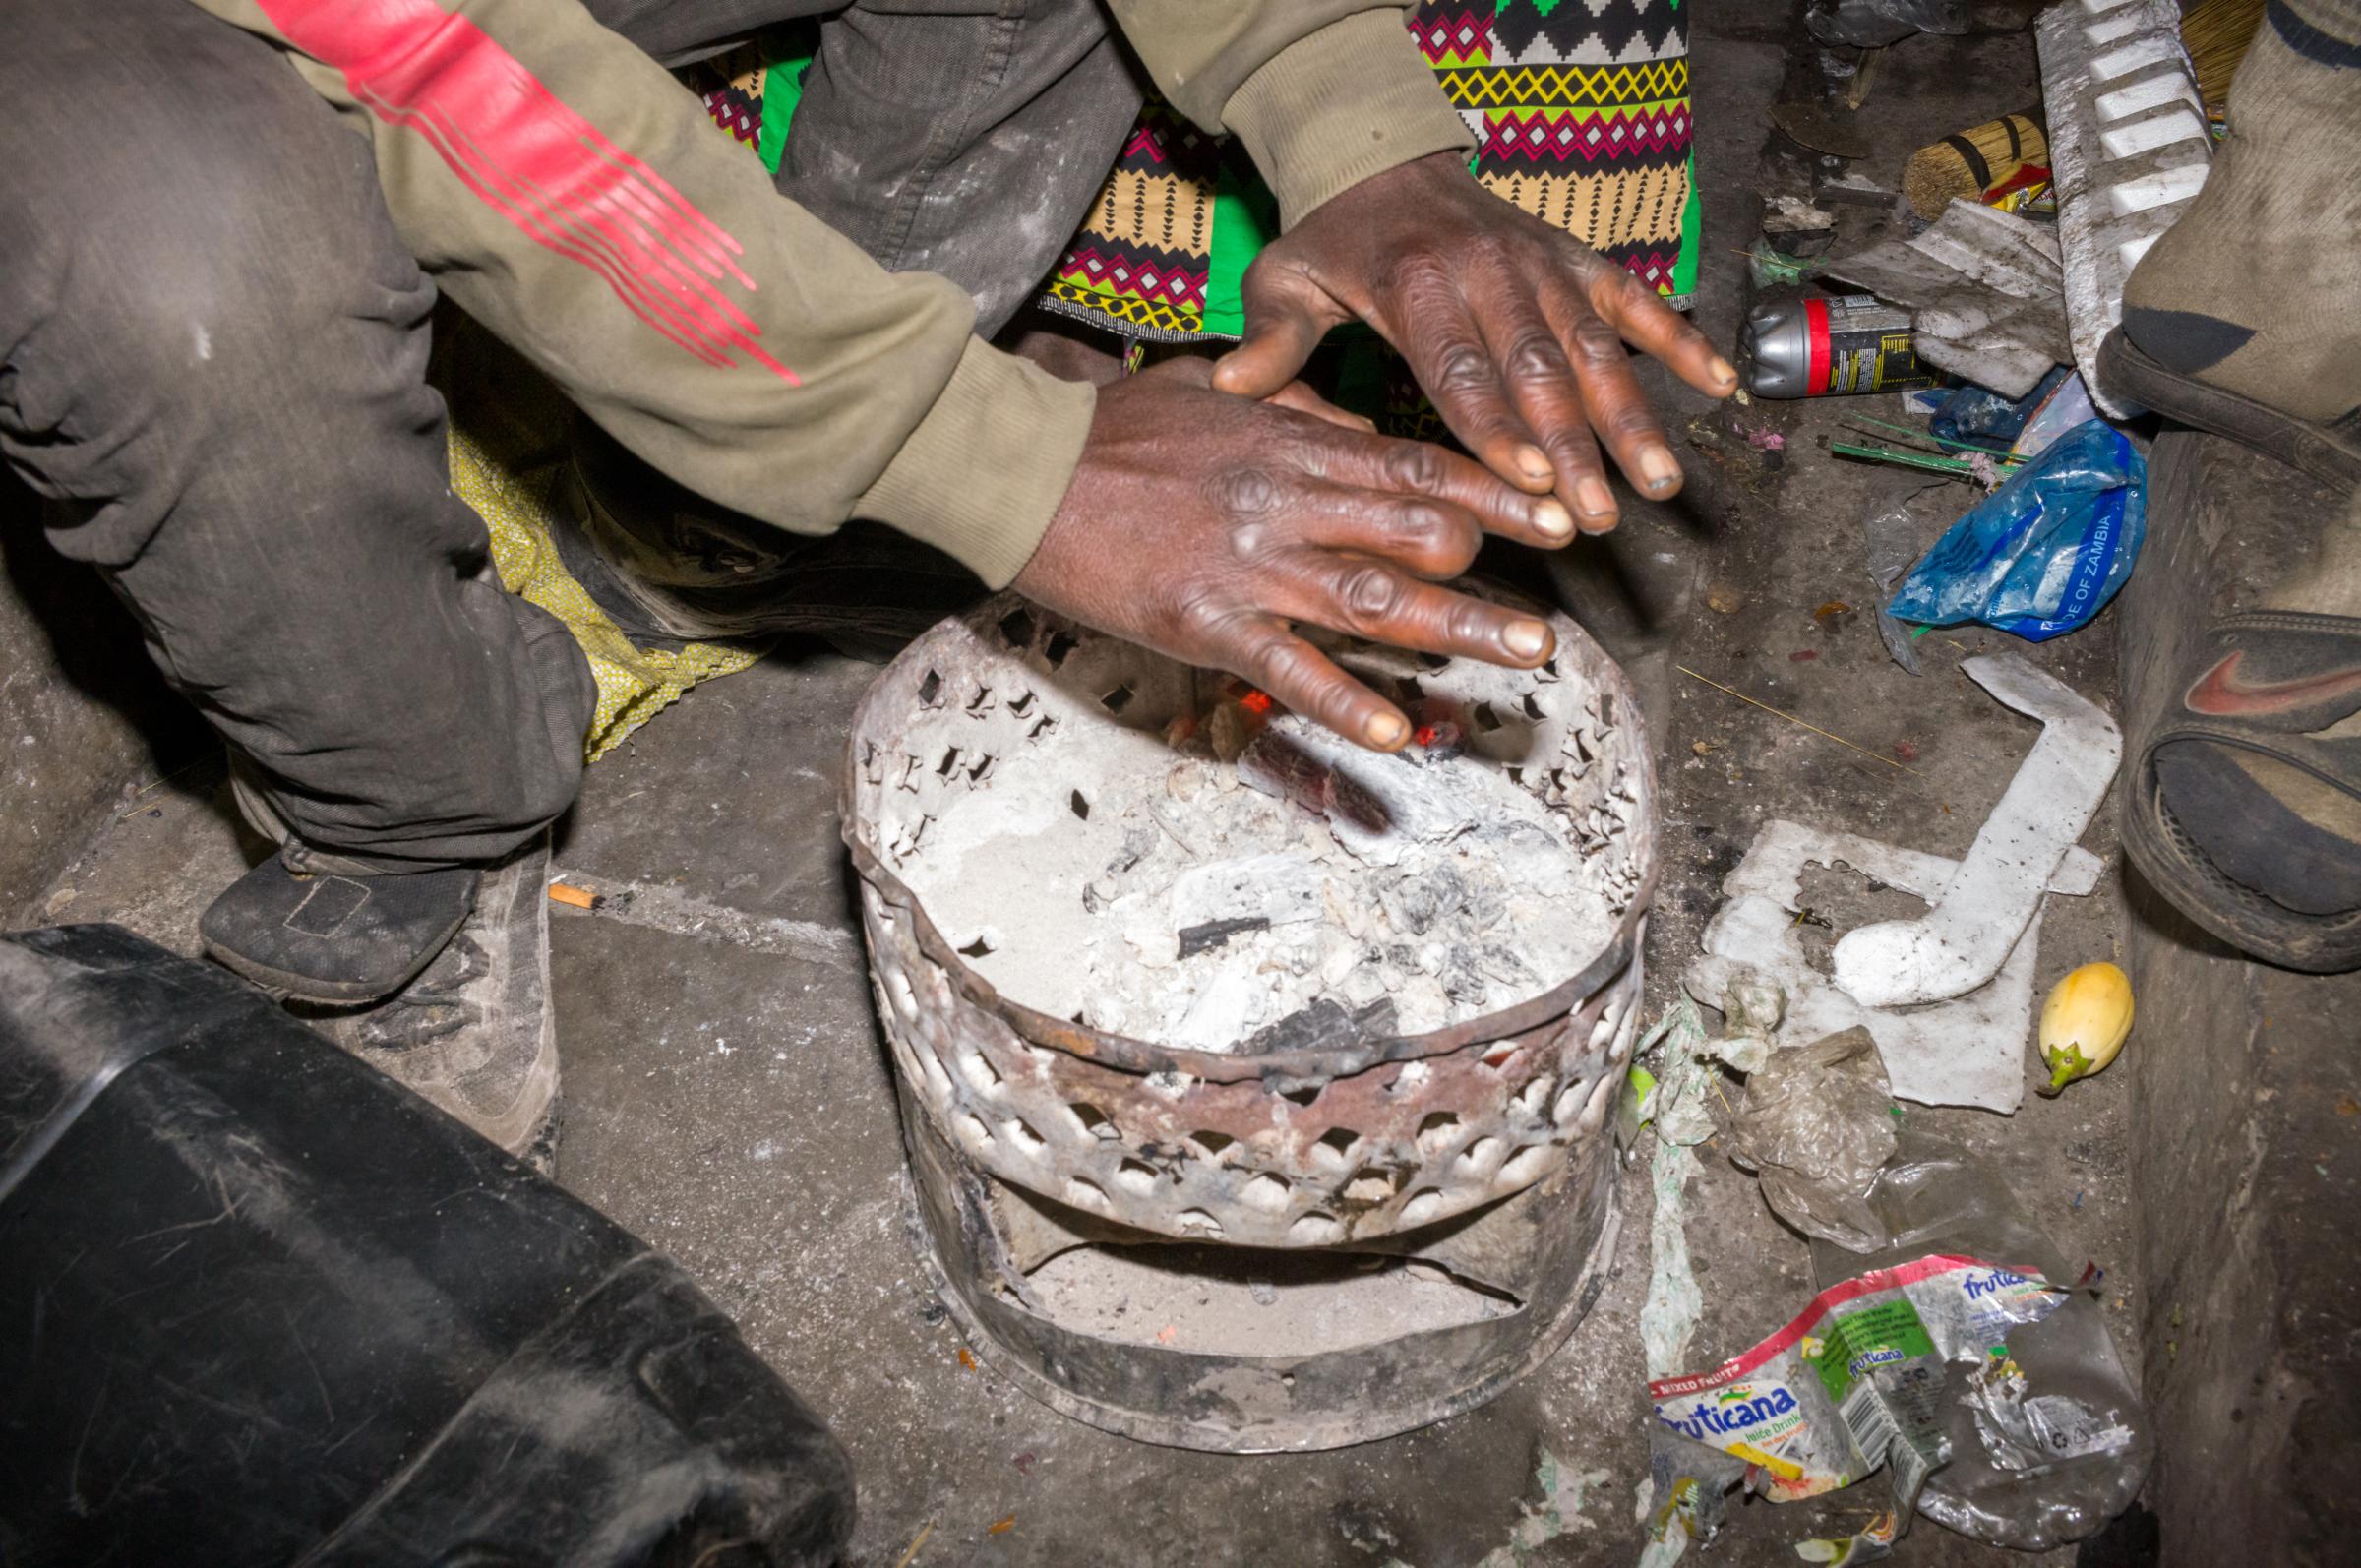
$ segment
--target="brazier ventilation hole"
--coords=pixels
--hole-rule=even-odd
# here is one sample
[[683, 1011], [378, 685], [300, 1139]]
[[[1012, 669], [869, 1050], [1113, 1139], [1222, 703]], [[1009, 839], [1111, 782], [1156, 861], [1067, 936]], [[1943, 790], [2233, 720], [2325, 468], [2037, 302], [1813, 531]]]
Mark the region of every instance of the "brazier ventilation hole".
[[1344, 1236], [1344, 1227], [1334, 1216], [1315, 1212], [1301, 1216], [1290, 1228], [1290, 1237], [1299, 1244], [1309, 1245], [1327, 1244], [1342, 1239]]
[[1617, 1021], [1618, 1008], [1611, 1001], [1604, 1008], [1589, 1035], [1588, 1048], [1594, 1051], [1604, 1049], [1612, 1039]]
[[1001, 1125], [1013, 1144], [1028, 1157], [1039, 1158], [1045, 1153], [1047, 1146], [1046, 1140], [1030, 1125], [1020, 1118], [1012, 1118]]
[[914, 1038], [912, 1047], [931, 1092], [938, 1100], [948, 1099], [953, 1087], [951, 1078], [933, 1050]]
[[1132, 688], [1126, 683], [1119, 686], [1102, 695], [1100, 699], [1102, 705], [1112, 714], [1120, 714], [1127, 707], [1135, 694]]
[[1555, 1086], [1554, 1077], [1544, 1075], [1530, 1081], [1515, 1096], [1517, 1103], [1530, 1115], [1540, 1116], [1545, 1114], [1544, 1109], [1548, 1104], [1551, 1091]]
[[1392, 1173], [1373, 1167], [1366, 1167], [1357, 1174], [1344, 1189], [1343, 1197], [1348, 1201], [1366, 1204], [1380, 1204], [1388, 1201], [1396, 1194], [1396, 1183]]
[[1323, 1088], [1317, 1085], [1282, 1092], [1281, 1097], [1301, 1108], [1309, 1108], [1319, 1097]]
[[1027, 731], [1027, 739], [1036, 743], [1057, 730], [1058, 720], [1053, 716], [1046, 714]]
[[1053, 632], [1044, 648], [1045, 658], [1052, 668], [1059, 667], [1078, 645], [1077, 639], [1062, 632]]
[[1181, 1212], [1178, 1217], [1179, 1226], [1182, 1233], [1216, 1238], [1224, 1234], [1223, 1228], [1213, 1215], [1203, 1209], [1189, 1209]]
[[956, 746], [944, 751], [936, 770], [938, 776], [946, 778], [959, 767], [961, 752]]
[[1020, 719], [1030, 716], [1037, 695], [1032, 691], [1025, 691], [1009, 700], [1008, 709], [1011, 716]]
[[969, 1052], [960, 1056], [960, 1067], [963, 1075], [979, 1093], [995, 1094], [1001, 1086], [1001, 1077], [980, 1054]]
[[1289, 1205], [1291, 1197], [1291, 1185], [1283, 1178], [1269, 1173], [1256, 1176], [1246, 1183], [1241, 1194], [1241, 1200], [1248, 1206], [1266, 1213], [1276, 1214], [1284, 1212]]
[[1429, 1115], [1422, 1120], [1416, 1134], [1416, 1143], [1422, 1154], [1430, 1159], [1441, 1157], [1460, 1136], [1461, 1119], [1455, 1113], [1438, 1112]]
[[990, 711], [997, 701], [990, 687], [979, 685], [975, 694], [965, 705], [965, 710], [971, 717], [981, 717]]
[[1111, 1119], [1101, 1109], [1088, 1103], [1076, 1102], [1066, 1104], [1064, 1109], [1075, 1134], [1101, 1140], [1113, 1140], [1120, 1137], [1120, 1132]]
[[1522, 1186], [1540, 1177], [1547, 1168], [1552, 1152], [1549, 1145], [1535, 1145], [1521, 1148], [1504, 1163], [1495, 1179], [1501, 1185]]
[[1311, 1152], [1315, 1160], [1341, 1167], [1347, 1163], [1350, 1155], [1362, 1142], [1362, 1136], [1356, 1129], [1339, 1126], [1331, 1128], [1318, 1139]]
[[1477, 729], [1483, 732], [1490, 732], [1501, 728], [1501, 722], [1497, 714], [1489, 702], [1479, 702], [1472, 711], [1472, 717]]
[[971, 1113], [965, 1113], [958, 1117], [957, 1125], [961, 1133], [971, 1145], [980, 1148], [986, 1147], [994, 1141], [993, 1134], [981, 1117]]
[[887, 992], [894, 1008], [905, 1020], [916, 1021], [919, 1014], [917, 998], [906, 972], [897, 967], [889, 972], [887, 978]]
[[1219, 1162], [1236, 1143], [1236, 1139], [1224, 1133], [1208, 1129], [1190, 1133], [1184, 1141], [1184, 1145], [1192, 1156], [1205, 1160]]
[[1482, 1058], [1483, 1065], [1496, 1070], [1503, 1066], [1516, 1055], [1517, 1047], [1513, 1044], [1504, 1045], [1486, 1053]]
[[1125, 1159], [1120, 1163], [1115, 1176], [1116, 1183], [1131, 1192], [1144, 1195], [1153, 1191], [1157, 1180], [1157, 1173], [1153, 1167], [1137, 1160]]
[[1064, 1190], [1066, 1202], [1071, 1206], [1105, 1213], [1111, 1206], [1105, 1191], [1094, 1182], [1081, 1177], [1071, 1177], [1067, 1182]]
[[943, 682], [938, 672], [930, 669], [921, 681], [917, 694], [922, 706], [932, 708], [940, 706]]
[[1585, 1098], [1591, 1086], [1590, 1080], [1575, 1080], [1559, 1095], [1552, 1116], [1553, 1121], [1562, 1128], [1570, 1124], [1581, 1112]]
[[1534, 694], [1529, 692], [1522, 698], [1522, 706], [1528, 718], [1536, 722], [1544, 721], [1547, 716]]
[[1425, 651], [1421, 651], [1416, 654], [1417, 662], [1429, 671], [1438, 671], [1448, 666], [1451, 661], [1449, 657]]
[[1077, 818], [1087, 821], [1091, 814], [1090, 803], [1077, 788], [1071, 792], [1069, 798], [1069, 809]]
[[973, 941], [956, 949], [963, 956], [980, 958], [990, 955], [995, 949], [991, 942], [980, 934]]
[[1426, 1188], [1413, 1194], [1401, 1211], [1400, 1220], [1404, 1227], [1416, 1227], [1432, 1218], [1442, 1208], [1443, 1198], [1436, 1189]]
[[1026, 610], [1019, 608], [1002, 617], [999, 623], [999, 632], [1009, 645], [1019, 649], [1029, 647], [1036, 633], [1036, 623]]
[[997, 760], [993, 754], [985, 754], [967, 772], [971, 784], [982, 784], [992, 770]]
[[1477, 1139], [1460, 1155], [1454, 1165], [1455, 1174], [1464, 1178], [1480, 1178], [1485, 1175], [1501, 1148], [1500, 1139], [1484, 1135]]

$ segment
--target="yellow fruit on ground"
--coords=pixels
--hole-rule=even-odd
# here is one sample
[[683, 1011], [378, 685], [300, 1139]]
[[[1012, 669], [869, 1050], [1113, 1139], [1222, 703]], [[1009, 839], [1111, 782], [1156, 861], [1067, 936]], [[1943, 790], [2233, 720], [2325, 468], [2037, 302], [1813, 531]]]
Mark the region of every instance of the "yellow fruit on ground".
[[2040, 1019], [2038, 1037], [2040, 1056], [2052, 1077], [2038, 1092], [2055, 1096], [2068, 1083], [2101, 1070], [2118, 1055], [2133, 1023], [2134, 1001], [2128, 975], [2112, 962], [2086, 964], [2063, 977], [2047, 995]]

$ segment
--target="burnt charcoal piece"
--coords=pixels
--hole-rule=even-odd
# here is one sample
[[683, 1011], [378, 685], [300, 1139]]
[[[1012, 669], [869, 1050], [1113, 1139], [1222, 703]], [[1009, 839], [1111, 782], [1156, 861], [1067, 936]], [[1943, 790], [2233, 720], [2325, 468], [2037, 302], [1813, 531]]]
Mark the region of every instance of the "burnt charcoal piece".
[[1435, 865], [1425, 875], [1384, 888], [1379, 895], [1387, 917], [1397, 930], [1412, 935], [1423, 935], [1442, 918], [1455, 912], [1468, 901], [1469, 891], [1462, 875], [1449, 864]]
[[1221, 946], [1238, 935], [1269, 929], [1270, 923], [1266, 917], [1254, 916], [1210, 921], [1180, 930], [1178, 934], [1178, 956], [1182, 960]]
[[1356, 1011], [1349, 1011], [1331, 998], [1322, 997], [1252, 1034], [1238, 1048], [1242, 1055], [1259, 1055], [1309, 1048], [1330, 1048], [1393, 1035], [1397, 1024], [1395, 1005], [1391, 997], [1382, 998]]

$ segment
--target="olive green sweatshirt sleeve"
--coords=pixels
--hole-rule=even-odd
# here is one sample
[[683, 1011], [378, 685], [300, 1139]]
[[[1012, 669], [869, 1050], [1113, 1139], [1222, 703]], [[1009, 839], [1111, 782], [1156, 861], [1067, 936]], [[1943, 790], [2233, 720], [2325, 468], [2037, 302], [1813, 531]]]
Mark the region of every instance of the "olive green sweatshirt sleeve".
[[1203, 129], [1236, 133], [1280, 202], [1283, 225], [1291, 226], [1324, 201], [1364, 179], [1430, 152], [1472, 151], [1476, 140], [1442, 91], [1408, 30], [1402, 9], [1361, 0], [1110, 0], [1130, 40], [1169, 102]]
[[659, 67], [570, 0], [197, 0], [209, 10], [288, 49], [298, 71], [369, 139], [394, 222], [426, 271], [464, 308], [541, 367], [595, 420], [659, 470], [716, 501], [798, 533], [826, 533], [854, 514], [878, 519], [944, 548], [998, 587], [1023, 567], [1062, 496], [1086, 437], [1096, 393], [976, 340], [970, 300], [949, 280], [927, 273], [888, 274], [855, 245], [777, 193], [757, 161], [711, 133], [698, 102]]

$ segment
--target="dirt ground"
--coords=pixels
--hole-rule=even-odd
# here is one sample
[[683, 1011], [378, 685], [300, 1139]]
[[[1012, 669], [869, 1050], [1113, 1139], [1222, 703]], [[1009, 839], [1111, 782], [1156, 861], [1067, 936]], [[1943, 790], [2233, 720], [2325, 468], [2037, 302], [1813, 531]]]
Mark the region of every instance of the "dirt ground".
[[[847, 1442], [862, 1479], [856, 1564], [1415, 1565], [1419, 1568], [1628, 1562], [1637, 1554], [1649, 1425], [1636, 1322], [1649, 1272], [1647, 1181], [1626, 1179], [1621, 1250], [1596, 1307], [1560, 1355], [1486, 1407], [1409, 1436], [1331, 1453], [1243, 1459], [1144, 1447], [1060, 1417], [967, 1358], [909, 1243], [906, 1171], [833, 814], [844, 723], [873, 667], [806, 652], [781, 655], [696, 692], [593, 770], [557, 852], [569, 879], [639, 893], [623, 916], [558, 911], [552, 937], [567, 1103], [560, 1179], [681, 1260]], [[1568, 600], [1630, 664], [1646, 695], [1660, 759], [1663, 882], [1647, 947], [1649, 1015], [1668, 1000], [1726, 875], [1764, 822], [1782, 816], [1960, 856], [2037, 733], [1956, 671], [1968, 652], [2009, 645], [2102, 701], [2115, 680], [2108, 626], [2028, 649], [1993, 633], [1930, 634], [1915, 679], [1891, 664], [1864, 610], [1871, 598], [1859, 526], [1867, 510], [1911, 481], [1831, 456], [1822, 446], [1860, 414], [1896, 418], [1893, 396], [1716, 409], [1666, 393], [1693, 483], [1674, 509], [1632, 508], [1625, 530], [1559, 573]], [[1708, 275], [1698, 319], [1725, 344], [1733, 336], [1764, 193], [1805, 187], [1808, 155], [1771, 131], [1765, 111], [1821, 69], [1781, 15], [1717, 4], [1699, 10], [1694, 56]], [[2123, 1072], [2003, 1117], [1969, 1111], [1911, 1115], [2001, 1159], [2065, 1256], [2104, 1267], [2106, 1319], [2135, 1371], [2141, 1355]], [[52, 919], [116, 919], [188, 951], [198, 909], [244, 865], [218, 777], [198, 769], [133, 800], [48, 898]], [[1707, 1306], [1689, 1359], [1702, 1369], [1789, 1318], [1812, 1294], [1806, 1246], [1768, 1215], [1751, 1180], [1710, 1145], [1689, 1197], [1686, 1231]], [[1911, 39], [1888, 51], [1858, 124], [1877, 150], [1856, 167], [1890, 190], [1909, 149], [2037, 97], [2029, 36]], [[1859, 1526], [1884, 1499], [1878, 1482], [1811, 1505], [1743, 1505], [1702, 1561], [1739, 1568], [1795, 1561], [1789, 1542]], [[2094, 896], [2051, 902], [2037, 983], [2120, 951], [2124, 910], [2105, 814], [2085, 841], [2111, 869]], [[1902, 1563], [1960, 1565], [2021, 1560], [1920, 1522], [1896, 1555]], [[1840, 208], [1847, 244], [1891, 222], [1885, 209]], [[1858, 891], [1835, 878], [1812, 894], [1840, 924]], [[1776, 465], [1742, 434], [1767, 428], [1786, 437]], [[1966, 509], [1971, 492], [1954, 484], [1935, 503], [1941, 521]], [[1828, 735], [1725, 695], [1707, 679], [1785, 710]]]

